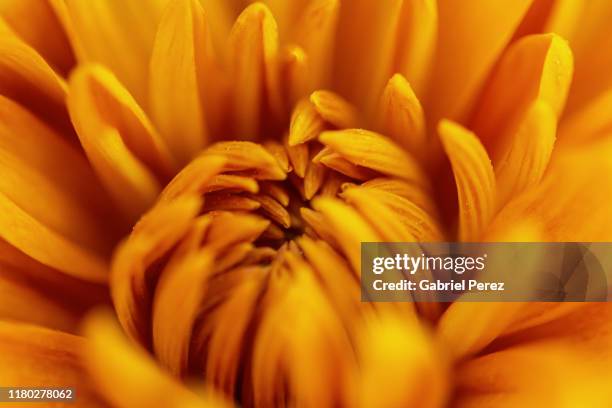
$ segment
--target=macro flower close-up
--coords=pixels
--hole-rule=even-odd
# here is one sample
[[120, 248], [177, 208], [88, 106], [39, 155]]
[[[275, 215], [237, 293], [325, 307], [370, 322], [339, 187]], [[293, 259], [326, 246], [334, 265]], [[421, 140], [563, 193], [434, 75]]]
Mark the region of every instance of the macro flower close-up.
[[612, 407], [612, 303], [598, 302], [367, 301], [362, 293], [362, 243], [511, 242], [529, 243], [612, 242], [612, 0], [165, 0], [0, 0], [0, 388], [73, 389], [73, 401], [30, 401], [0, 389], [0, 406], [127, 408], [152, 407], [361, 407], [365, 408]]

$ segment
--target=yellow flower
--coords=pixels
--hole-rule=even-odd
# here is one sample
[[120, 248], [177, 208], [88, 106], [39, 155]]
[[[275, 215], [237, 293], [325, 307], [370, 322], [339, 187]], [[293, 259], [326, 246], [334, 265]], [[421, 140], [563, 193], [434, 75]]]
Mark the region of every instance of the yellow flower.
[[[250, 4], [245, 0], [2, 0], [0, 8], [0, 386], [76, 387], [76, 407], [283, 407], [439, 407], [612, 406], [612, 307], [604, 303], [361, 303], [360, 298], [360, 243], [376, 241], [611, 241], [612, 115], [611, 3], [607, 0], [272, 0]], [[114, 307], [114, 317], [109, 311], [86, 314], [93, 306]]]

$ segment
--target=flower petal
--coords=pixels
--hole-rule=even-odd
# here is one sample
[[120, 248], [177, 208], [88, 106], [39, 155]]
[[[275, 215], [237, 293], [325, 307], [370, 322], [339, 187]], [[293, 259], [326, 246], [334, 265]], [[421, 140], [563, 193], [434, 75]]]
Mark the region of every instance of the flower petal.
[[29, 0], [7, 0], [0, 5], [0, 16], [22, 40], [33, 48], [51, 65], [55, 67], [61, 74], [66, 75], [76, 62], [65, 32], [53, 9], [47, 1]]
[[[3, 176], [0, 180], [0, 191], [34, 219], [78, 245], [105, 256], [109, 254], [118, 236], [119, 226], [113, 219], [116, 215], [114, 209], [108, 205], [108, 198], [83, 155], [72, 145], [43, 124], [39, 120], [17, 104], [0, 96], [0, 169]], [[43, 196], [44, 200], [34, 199]]]
[[612, 188], [608, 179], [600, 175], [612, 173], [612, 143], [604, 141], [575, 149], [558, 148], [554, 154], [544, 178], [539, 185], [528, 190], [507, 204], [495, 218], [489, 230], [493, 232], [504, 229], [520, 221], [532, 222], [541, 229], [544, 241], [577, 241], [590, 242], [611, 240], [612, 215], [607, 207], [600, 204], [612, 200]]
[[[388, 407], [415, 406], [432, 408], [445, 406], [449, 391], [448, 376], [446, 363], [440, 358], [441, 353], [437, 351], [425, 330], [414, 321], [398, 313], [388, 311], [377, 316], [370, 316], [357, 333], [358, 345], [359, 368], [357, 375], [356, 389], [350, 390], [354, 401], [347, 405], [360, 407], [383, 406]], [[425, 387], [429, 392], [421, 392]], [[381, 388], [387, 391], [381, 393]]]
[[500, 158], [495, 167], [498, 206], [505, 204], [508, 200], [530, 187], [539, 183], [543, 176], [550, 159], [555, 140], [556, 124], [555, 114], [551, 107], [545, 102], [538, 100], [528, 109], [522, 119], [516, 134], [511, 140], [511, 144], [506, 150], [504, 156]]
[[164, 143], [137, 104], [111, 73], [102, 67], [95, 65], [84, 65], [71, 75], [68, 105], [73, 122], [85, 151], [102, 181], [117, 203], [131, 219], [135, 218], [150, 206], [161, 189], [159, 181], [167, 181], [175, 166]]
[[360, 259], [361, 242], [378, 242], [382, 240], [378, 233], [371, 227], [358, 211], [336, 199], [324, 197], [319, 197], [312, 201], [313, 208], [322, 213], [324, 218], [331, 228], [330, 231], [342, 249], [345, 255], [353, 268], [354, 273], [360, 275]]
[[429, 183], [426, 175], [414, 158], [386, 137], [376, 133], [360, 129], [349, 129], [336, 131], [327, 131], [320, 134], [319, 141], [341, 155], [354, 164], [368, 168], [384, 174], [404, 179], [425, 186]]
[[157, 408], [191, 407], [210, 408], [227, 408], [232, 405], [210, 392], [201, 397], [191, 391], [186, 387], [162, 371], [148, 355], [141, 349], [130, 344], [109, 315], [100, 312], [93, 315], [85, 322], [84, 331], [89, 341], [85, 350], [85, 363], [89, 373], [100, 392], [114, 407], [121, 408], [146, 407]]
[[495, 211], [495, 179], [490, 160], [483, 146], [474, 134], [452, 122], [443, 120], [438, 127], [441, 140], [452, 167], [457, 187], [459, 207], [459, 239], [467, 241], [477, 240], [487, 226]]
[[593, 100], [582, 108], [563, 118], [559, 126], [559, 143], [578, 144], [595, 140], [602, 137], [607, 136], [612, 132], [612, 119], [609, 112], [612, 110], [612, 88]]
[[526, 306], [522, 303], [516, 302], [499, 303], [493, 302], [488, 303], [472, 302], [453, 302], [442, 315], [436, 329], [437, 335], [448, 348], [453, 358], [457, 360], [463, 359], [477, 353], [499, 336], [513, 321], [518, 311]]
[[203, 99], [209, 96], [202, 93], [205, 81], [214, 82], [209, 68], [210, 40], [204, 11], [197, 0], [171, 0], [162, 17], [155, 40], [150, 63], [150, 83], [149, 94], [152, 117], [173, 154], [181, 163], [185, 163], [202, 149], [208, 138]]
[[69, 275], [93, 282], [105, 282], [108, 274], [106, 260], [102, 257], [79, 245], [69, 240], [42, 224], [24, 211], [4, 194], [0, 192], [0, 235], [3, 239], [33, 258], [46, 265], [57, 269]]
[[[260, 118], [269, 116], [276, 117], [280, 115], [282, 109], [280, 95], [278, 69], [276, 61], [278, 50], [278, 29], [273, 16], [268, 8], [261, 3], [254, 3], [249, 6], [240, 14], [230, 34], [229, 43], [229, 68], [234, 90], [233, 101], [233, 120], [237, 136], [242, 139], [255, 139], [265, 127], [271, 124], [261, 123]], [[262, 115], [262, 111], [270, 114]]]
[[494, 2], [486, 0], [444, 0], [439, 3], [439, 35], [431, 80], [431, 85], [425, 105], [433, 124], [437, 124], [439, 119], [443, 117], [459, 121], [465, 120], [490, 70], [506, 46], [531, 3], [531, 0], [502, 0]]
[[73, 387], [78, 396], [71, 402], [71, 406], [78, 407], [97, 408], [108, 407], [89, 383], [87, 374], [81, 362], [81, 358], [85, 343], [84, 338], [31, 325], [4, 321], [0, 321], [0, 382], [4, 385], [14, 387], [27, 387], [56, 388]]
[[322, 88], [329, 87], [333, 58], [336, 31], [340, 5], [339, 0], [310, 0], [301, 11], [299, 19], [295, 23], [294, 27], [293, 39], [304, 51], [308, 58], [310, 70], [309, 69], [306, 91]]
[[148, 269], [156, 261], [163, 257], [186, 233], [200, 210], [201, 201], [198, 197], [186, 196], [164, 203], [158, 204], [137, 223], [130, 237], [117, 248], [112, 262], [110, 287], [113, 301], [119, 321], [129, 337], [144, 345], [149, 344], [149, 317], [152, 294], [147, 284]]
[[0, 94], [11, 99], [20, 104], [54, 128], [62, 135], [70, 140], [74, 134], [64, 101], [66, 96], [66, 83], [52, 69], [37, 52], [15, 36], [3, 34], [0, 38]]
[[381, 129], [383, 133], [388, 135], [396, 142], [416, 156], [421, 158], [424, 152], [426, 141], [425, 119], [423, 109], [420, 103], [410, 85], [403, 76], [399, 74], [395, 74], [388, 82], [380, 101], [379, 114], [379, 120]]
[[74, 45], [83, 55], [78, 55], [80, 62], [92, 62], [101, 63], [113, 71], [141, 106], [146, 106], [147, 98], [148, 72], [149, 62], [155, 36], [155, 32], [163, 9], [169, 0], [154, 0], [144, 3], [139, 0], [114, 0], [90, 3], [79, 0], [67, 0], [66, 4], [71, 26], [74, 33], [72, 40], [78, 43]]
[[549, 104], [556, 116], [560, 116], [565, 104], [573, 73], [573, 61], [572, 54], [567, 42], [554, 34], [543, 34], [524, 37], [513, 44], [503, 56], [485, 90], [474, 116], [471, 127], [491, 152], [495, 162], [498, 155], [503, 154], [504, 146], [516, 130], [520, 119], [535, 100], [540, 99]]

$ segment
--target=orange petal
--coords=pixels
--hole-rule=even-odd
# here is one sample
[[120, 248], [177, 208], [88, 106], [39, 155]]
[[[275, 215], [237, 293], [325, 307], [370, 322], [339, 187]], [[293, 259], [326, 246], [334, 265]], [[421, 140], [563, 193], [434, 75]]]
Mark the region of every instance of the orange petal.
[[208, 137], [203, 101], [208, 95], [201, 94], [203, 83], [215, 81], [207, 67], [210, 51], [210, 41], [207, 24], [202, 7], [197, 0], [171, 0], [162, 17], [155, 40], [150, 63], [150, 108], [152, 116], [173, 154], [182, 164], [193, 158], [204, 146]]
[[542, 232], [544, 241], [582, 241], [587, 242], [611, 240], [612, 215], [607, 207], [601, 205], [612, 200], [612, 189], [607, 179], [600, 175], [609, 174], [612, 170], [609, 158], [612, 153], [612, 144], [604, 141], [576, 149], [558, 149], [554, 155], [544, 178], [538, 186], [530, 189], [509, 203], [496, 217], [490, 228], [492, 232], [504, 229], [521, 221], [533, 222]]
[[419, 158], [423, 156], [426, 140], [425, 120], [422, 106], [421, 105], [410, 85], [403, 76], [399, 74], [395, 74], [388, 82], [380, 101], [379, 114], [380, 127], [383, 133], [388, 135], [396, 142]]
[[304, 51], [308, 58], [310, 70], [309, 70], [306, 89], [308, 91], [329, 86], [333, 58], [334, 44], [340, 5], [338, 0], [310, 0], [302, 9], [298, 21], [295, 21], [293, 39]]
[[82, 144], [100, 178], [108, 190], [127, 215], [133, 218], [138, 216], [151, 205], [161, 188], [159, 180], [166, 180], [174, 168], [174, 164], [164, 143], [140, 108], [112, 74], [103, 67], [95, 65], [87, 65], [78, 69], [71, 77], [68, 104], [71, 116]]
[[0, 5], [0, 15], [18, 36], [33, 48], [51, 65], [55, 67], [61, 74], [66, 75], [76, 62], [65, 32], [53, 9], [47, 1], [29, 0], [7, 0]]
[[508, 200], [530, 187], [539, 183], [543, 176], [550, 159], [555, 140], [556, 128], [556, 121], [554, 112], [546, 102], [538, 100], [528, 109], [522, 119], [516, 134], [511, 140], [511, 144], [506, 150], [505, 155], [495, 164], [498, 206], [505, 204]]
[[397, 177], [414, 182], [420, 185], [428, 185], [428, 181], [426, 176], [415, 159], [386, 137], [376, 133], [359, 129], [348, 129], [344, 130], [323, 132], [318, 138], [321, 142], [354, 164], [371, 169], [384, 174]]
[[531, 0], [504, 0], [493, 2], [486, 0], [446, 0], [439, 3], [439, 34], [431, 79], [431, 85], [425, 105], [433, 124], [438, 123], [439, 118], [445, 117], [461, 122], [465, 119], [477, 97], [480, 89], [497, 59], [506, 46], [531, 3]]
[[[114, 210], [108, 203], [109, 197], [104, 191], [83, 155], [74, 147], [17, 104], [0, 96], [0, 151], [3, 157], [0, 167], [3, 176], [0, 180], [0, 191], [34, 219], [50, 229], [64, 236], [72, 242], [102, 255], [108, 255], [118, 237]], [[44, 196], [44, 200], [33, 199]]]
[[259, 180], [285, 180], [286, 174], [282, 167], [280, 162], [270, 153], [260, 145], [249, 142], [235, 141], [233, 142], [219, 142], [207, 148], [206, 153], [221, 156], [226, 158], [225, 171], [237, 172], [254, 177]]
[[117, 248], [114, 255], [111, 271], [111, 293], [119, 321], [129, 337], [143, 344], [148, 344], [149, 334], [148, 330], [151, 296], [147, 282], [147, 276], [148, 268], [156, 261], [164, 256], [186, 233], [200, 210], [201, 202], [199, 198], [191, 196], [185, 196], [156, 206], [136, 224], [130, 237]]
[[69, 119], [64, 101], [66, 96], [66, 83], [52, 69], [37, 52], [15, 36], [4, 33], [0, 39], [0, 93], [20, 104], [54, 128], [62, 135], [71, 140], [74, 133]]
[[0, 321], [0, 382], [8, 386], [17, 387], [61, 388], [68, 387], [74, 388], [76, 398], [70, 402], [71, 406], [77, 407], [98, 408], [109, 407], [101, 399], [100, 394], [93, 388], [81, 359], [85, 344], [84, 338], [31, 325]]
[[555, 115], [559, 117], [564, 107], [573, 72], [573, 59], [571, 51], [566, 41], [553, 34], [544, 34], [524, 37], [513, 44], [503, 56], [483, 94], [476, 111], [471, 126], [496, 158], [517, 128], [517, 122], [536, 99], [540, 99], [550, 105]]
[[487, 226], [495, 211], [495, 179], [490, 160], [483, 146], [474, 134], [452, 122], [443, 120], [438, 127], [441, 140], [452, 167], [457, 187], [459, 206], [459, 239], [463, 241], [477, 240]]
[[312, 206], [317, 210], [321, 212], [331, 229], [330, 231], [343, 250], [345, 255], [349, 260], [354, 271], [359, 277], [360, 273], [360, 260], [361, 242], [380, 242], [381, 238], [356, 210], [336, 199], [324, 197], [320, 197], [312, 200]]
[[233, 107], [235, 131], [240, 139], [254, 139], [260, 134], [262, 124], [260, 120], [263, 110], [268, 110], [272, 116], [280, 115], [281, 104], [276, 61], [278, 50], [278, 29], [273, 16], [268, 8], [261, 3], [254, 3], [247, 7], [237, 19], [230, 34], [229, 43], [229, 60], [230, 74], [235, 92], [233, 96]]
[[612, 109], [612, 89], [602, 94], [597, 98], [591, 101], [581, 109], [563, 118], [559, 126], [559, 140], [561, 143], [578, 144], [595, 140], [602, 137], [608, 136], [612, 131], [612, 121], [609, 113]]
[[66, 4], [69, 23], [73, 32], [72, 41], [75, 48], [80, 51], [79, 62], [94, 62], [103, 64], [116, 74], [119, 79], [140, 104], [146, 108], [149, 65], [149, 61], [157, 27], [163, 10], [169, 0], [154, 0], [143, 3], [139, 0], [112, 0], [92, 4], [78, 0], [67, 0]]
[[121, 408], [146, 407], [157, 408], [199, 407], [216, 408], [227, 408], [232, 405], [213, 393], [207, 392], [204, 396], [199, 396], [161, 370], [154, 361], [141, 349], [129, 343], [113, 320], [109, 315], [100, 312], [91, 316], [85, 321], [84, 332], [89, 341], [85, 350], [85, 363], [89, 373], [100, 392], [114, 407]]

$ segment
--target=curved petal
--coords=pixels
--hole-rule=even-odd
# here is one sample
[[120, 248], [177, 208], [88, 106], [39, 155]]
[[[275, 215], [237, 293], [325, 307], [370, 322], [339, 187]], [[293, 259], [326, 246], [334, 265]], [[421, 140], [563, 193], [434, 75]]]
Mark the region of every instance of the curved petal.
[[228, 408], [232, 405], [211, 392], [201, 396], [192, 392], [186, 387], [162, 371], [148, 355], [141, 349], [129, 343], [111, 317], [100, 312], [91, 316], [85, 321], [84, 331], [88, 341], [84, 350], [85, 365], [89, 373], [100, 392], [114, 407], [123, 408], [143, 407], [162, 408]]
[[477, 240], [487, 226], [495, 211], [495, 178], [490, 160], [483, 146], [474, 134], [454, 123], [449, 121], [442, 121], [438, 129], [443, 146], [451, 163], [457, 187], [459, 206], [459, 239], [467, 241]]
[[265, 127], [272, 124], [261, 122], [260, 118], [270, 116], [274, 118], [278, 117], [282, 110], [279, 85], [279, 75], [277, 63], [278, 45], [278, 29], [274, 17], [266, 5], [260, 3], [254, 3], [249, 6], [240, 14], [231, 31], [228, 46], [229, 51], [228, 62], [231, 79], [234, 91], [232, 102], [234, 129], [237, 137], [241, 139], [256, 139]]
[[202, 149], [208, 138], [203, 100], [211, 95], [202, 94], [206, 82], [213, 83], [218, 80], [213, 77], [209, 67], [210, 41], [207, 22], [204, 15], [204, 11], [197, 0], [172, 0], [164, 13], [157, 31], [150, 64], [150, 108], [152, 116], [165, 140], [175, 157], [183, 163], [194, 157]]
[[[2, 175], [0, 182], [0, 191], [8, 197], [25, 212], [43, 224], [83, 247], [88, 248], [102, 255], [108, 255], [118, 236], [116, 214], [112, 206], [108, 205], [108, 198], [83, 155], [74, 147], [17, 104], [0, 96], [0, 171]], [[35, 199], [43, 196], [44, 200]]]
[[521, 119], [518, 131], [512, 139], [509, 146], [506, 150], [505, 155], [499, 159], [495, 166], [498, 207], [503, 205], [511, 198], [540, 182], [548, 165], [552, 152], [555, 140], [556, 128], [556, 121], [554, 112], [550, 106], [545, 102], [538, 100], [529, 108]]
[[612, 143], [604, 141], [576, 149], [558, 148], [542, 182], [508, 203], [495, 218], [490, 227], [490, 231], [502, 230], [520, 221], [532, 222], [541, 229], [545, 241], [577, 241], [590, 242], [611, 240], [612, 214], [607, 207], [601, 204], [612, 200], [612, 186], [607, 178], [600, 175], [612, 173]]
[[17, 102], [54, 128], [62, 135], [71, 140], [74, 133], [72, 129], [64, 101], [66, 96], [66, 83], [53, 70], [36, 51], [15, 36], [3, 34], [0, 38], [0, 94]]
[[62, 75], [66, 75], [76, 62], [67, 37], [62, 26], [53, 9], [47, 1], [31, 0], [7, 0], [0, 3], [0, 15], [18, 36], [38, 52], [48, 63], [56, 68]]
[[540, 99], [549, 104], [558, 119], [563, 111], [572, 78], [573, 70], [573, 59], [571, 51], [566, 41], [554, 34], [543, 34], [524, 37], [511, 45], [503, 56], [484, 91], [474, 115], [471, 127], [487, 147], [496, 161], [499, 155], [504, 155], [503, 150], [510, 141], [508, 140], [516, 131], [519, 121], [534, 101]]
[[113, 71], [141, 105], [146, 107], [149, 62], [155, 36], [155, 32], [163, 10], [169, 0], [154, 0], [143, 2], [139, 0], [116, 0], [89, 2], [84, 2], [80, 0], [66, 0], [67, 12], [74, 35], [72, 36], [73, 46], [80, 52], [79, 57], [80, 62], [95, 62], [103, 64]]
[[150, 206], [161, 189], [159, 181], [168, 179], [174, 168], [174, 164], [163, 141], [152, 126], [145, 115], [128, 93], [108, 70], [96, 65], [84, 65], [71, 75], [68, 99], [68, 105], [72, 119], [84, 149], [100, 178], [117, 203], [130, 218], [135, 218]]
[[0, 382], [4, 385], [14, 387], [27, 387], [56, 388], [71, 387], [75, 389], [76, 397], [69, 405], [77, 407], [98, 408], [109, 407], [101, 399], [99, 394], [93, 389], [81, 360], [83, 350], [85, 346], [85, 340], [80, 337], [31, 325], [10, 322], [0, 321]]
[[488, 0], [443, 0], [438, 3], [439, 17], [439, 34], [428, 96], [424, 102], [432, 124], [437, 124], [439, 119], [443, 117], [463, 122], [468, 114], [490, 70], [508, 43], [526, 12], [532, 0], [503, 0], [492, 2]]

